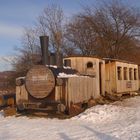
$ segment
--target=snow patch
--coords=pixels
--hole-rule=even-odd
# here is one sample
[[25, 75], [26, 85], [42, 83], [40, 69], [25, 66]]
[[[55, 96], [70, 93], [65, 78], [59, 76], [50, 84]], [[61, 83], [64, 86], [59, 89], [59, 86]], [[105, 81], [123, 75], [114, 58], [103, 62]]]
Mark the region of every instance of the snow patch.
[[61, 72], [63, 73], [58, 73], [60, 74], [56, 77], [60, 78], [73, 77], [80, 77], [78, 75], [74, 74], [68, 74]]
[[[78, 120], [86, 121], [98, 124], [99, 123], [105, 123], [109, 122], [108, 123], [119, 120], [123, 120], [125, 115], [125, 119], [127, 117], [126, 115], [126, 113], [127, 115], [130, 109], [126, 107], [117, 106], [113, 105], [97, 105], [97, 106], [87, 109], [86, 111], [77, 116], [71, 119], [77, 120], [80, 119]], [[120, 116], [120, 115], [122, 112], [123, 116]]]
[[0, 118], [3, 117], [4, 117], [4, 112], [2, 111], [0, 111]]
[[37, 139], [46, 140], [77, 140], [75, 139], [82, 140], [139, 140], [140, 138], [140, 96], [138, 96], [133, 98], [127, 99], [123, 101], [119, 101], [109, 105], [98, 105], [93, 107], [89, 109], [77, 116], [70, 119], [64, 120], [44, 118], [39, 118], [17, 117], [10, 117], [4, 118], [2, 112], [0, 112], [0, 140], [21, 140], [19, 139], [26, 140], [39, 140]]

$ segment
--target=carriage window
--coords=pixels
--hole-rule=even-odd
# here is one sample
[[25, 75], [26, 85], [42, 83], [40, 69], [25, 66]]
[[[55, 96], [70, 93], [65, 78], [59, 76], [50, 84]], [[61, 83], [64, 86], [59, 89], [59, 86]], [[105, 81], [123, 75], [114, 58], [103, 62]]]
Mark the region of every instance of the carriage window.
[[70, 59], [66, 59], [65, 61], [64, 59], [64, 66], [69, 67], [71, 67], [71, 60]]
[[118, 80], [122, 80], [122, 68], [121, 67], [117, 67]]
[[132, 68], [129, 68], [129, 80], [133, 80], [133, 75]]
[[92, 62], [88, 62], [87, 64], [87, 68], [93, 68], [93, 63]]
[[127, 67], [124, 67], [124, 80], [128, 80], [127, 71]]
[[137, 69], [134, 69], [134, 80], [137, 80], [138, 79], [137, 74]]

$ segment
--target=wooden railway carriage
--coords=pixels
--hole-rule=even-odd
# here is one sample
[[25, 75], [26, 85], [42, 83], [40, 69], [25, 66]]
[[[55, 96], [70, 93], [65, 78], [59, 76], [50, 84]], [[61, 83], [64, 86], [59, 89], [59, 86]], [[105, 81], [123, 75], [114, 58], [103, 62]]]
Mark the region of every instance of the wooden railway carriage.
[[118, 93], [123, 94], [132, 92], [137, 91], [139, 90], [139, 86], [138, 69], [138, 65], [130, 62], [124, 61], [113, 59], [105, 59], [106, 63], [105, 65], [106, 79], [105, 84], [106, 82], [106, 92], [112, 94], [116, 94], [114, 93], [120, 94]]

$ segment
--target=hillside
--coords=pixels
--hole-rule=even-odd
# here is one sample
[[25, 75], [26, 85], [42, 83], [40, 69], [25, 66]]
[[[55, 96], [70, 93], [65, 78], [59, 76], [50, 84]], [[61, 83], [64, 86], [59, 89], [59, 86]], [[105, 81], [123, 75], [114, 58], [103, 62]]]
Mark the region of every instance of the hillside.
[[9, 82], [9, 77], [10, 77], [16, 72], [12, 71], [2, 71], [4, 72], [0, 72], [0, 93], [7, 92], [12, 92], [16, 89], [12, 89], [15, 87], [12, 87], [10, 81]]

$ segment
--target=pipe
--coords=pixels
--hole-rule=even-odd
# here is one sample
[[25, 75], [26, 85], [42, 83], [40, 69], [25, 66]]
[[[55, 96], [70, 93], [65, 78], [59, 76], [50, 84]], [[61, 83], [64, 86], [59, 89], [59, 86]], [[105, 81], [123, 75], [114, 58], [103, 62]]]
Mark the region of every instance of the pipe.
[[48, 36], [40, 36], [40, 40], [42, 55], [42, 61], [43, 65], [49, 65], [49, 61], [48, 52], [49, 38]]

